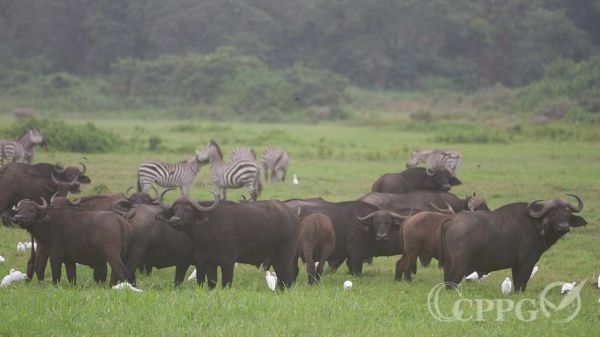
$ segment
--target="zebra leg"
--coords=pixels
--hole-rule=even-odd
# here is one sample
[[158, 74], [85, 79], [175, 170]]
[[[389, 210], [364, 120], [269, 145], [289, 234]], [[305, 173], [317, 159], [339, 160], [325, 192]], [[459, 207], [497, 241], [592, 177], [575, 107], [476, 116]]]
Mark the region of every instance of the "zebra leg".
[[226, 188], [223, 187], [222, 189], [223, 195], [223, 200], [227, 200], [226, 192]]
[[190, 185], [188, 184], [184, 185], [182, 185], [181, 188], [181, 196], [183, 196], [187, 197], [189, 195], [189, 191]]

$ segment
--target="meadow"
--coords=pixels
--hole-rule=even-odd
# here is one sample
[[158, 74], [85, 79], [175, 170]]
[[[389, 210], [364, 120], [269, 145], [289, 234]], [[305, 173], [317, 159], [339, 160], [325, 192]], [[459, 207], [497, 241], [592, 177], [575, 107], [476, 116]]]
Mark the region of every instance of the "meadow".
[[[344, 265], [336, 272], [326, 272], [321, 284], [309, 288], [303, 269], [292, 289], [274, 293], [266, 287], [263, 271], [246, 265], [236, 267], [232, 289], [208, 290], [188, 281], [175, 290], [172, 284], [174, 268], [155, 270], [150, 276], [140, 275], [137, 282], [143, 293], [118, 291], [93, 283], [90, 267], [78, 266], [77, 286], [68, 285], [65, 276], [58, 286], [49, 282], [49, 267], [45, 282], [20, 283], [0, 291], [0, 336], [67, 335], [104, 336], [142, 335], [147, 336], [400, 336], [411, 335], [426, 336], [525, 336], [596, 335], [600, 329], [600, 291], [595, 287], [600, 269], [600, 207], [600, 144], [596, 136], [598, 128], [568, 127], [569, 134], [578, 134], [579, 129], [590, 137], [553, 137], [530, 130], [516, 136], [502, 133], [499, 137], [468, 138], [469, 134], [494, 135], [498, 130], [480, 126], [473, 132], [468, 125], [408, 125], [403, 120], [378, 122], [328, 123], [316, 125], [219, 123], [195, 120], [187, 121], [113, 119], [93, 121], [98, 128], [109, 130], [122, 137], [125, 143], [111, 153], [85, 153], [59, 152], [51, 149], [36, 152], [36, 162], [86, 163], [92, 184], [84, 188], [84, 194], [124, 191], [135, 183], [137, 164], [150, 158], [173, 162], [187, 159], [213, 139], [219, 143], [226, 156], [236, 146], [251, 146], [260, 154], [267, 145], [277, 145], [288, 149], [291, 156], [290, 176], [296, 173], [301, 184], [265, 182], [261, 199], [280, 199], [320, 197], [333, 201], [354, 200], [370, 191], [372, 183], [385, 172], [401, 172], [412, 148], [456, 148], [466, 157], [457, 175], [464, 183], [451, 191], [460, 196], [474, 192], [486, 197], [491, 209], [511, 202], [560, 197], [567, 193], [577, 193], [586, 205], [580, 214], [589, 222], [586, 227], [574, 229], [543, 255], [538, 264], [539, 270], [523, 294], [500, 295], [500, 282], [511, 274], [509, 270], [496, 271], [482, 283], [462, 283], [462, 297], [472, 299], [537, 299], [546, 285], [552, 282], [587, 281], [581, 292], [581, 310], [571, 322], [559, 324], [539, 313], [531, 322], [524, 322], [510, 312], [499, 322], [495, 311], [490, 311], [480, 320], [444, 322], [435, 319], [428, 310], [428, 293], [444, 279], [434, 262], [429, 268], [420, 267], [412, 283], [394, 282], [393, 273], [397, 257], [375, 258], [373, 265], [365, 265], [363, 277], [351, 277]], [[1, 227], [0, 232], [0, 254], [7, 259], [0, 267], [0, 275], [6, 275], [11, 267], [25, 271], [28, 255], [17, 254], [16, 244], [29, 238], [23, 229]], [[197, 199], [210, 199], [209, 168], [203, 167], [190, 193]], [[451, 310], [457, 294], [444, 291], [440, 302]], [[466, 138], [441, 137], [450, 127], [465, 130]], [[238, 200], [247, 191], [235, 190], [228, 193], [229, 199]], [[353, 280], [353, 289], [345, 292], [341, 286], [345, 280]], [[557, 288], [548, 297], [555, 303], [561, 299]], [[82, 123], [88, 120], [69, 119], [68, 123]], [[173, 201], [177, 193], [170, 193], [167, 201]], [[11, 122], [6, 118], [0, 118], [3, 124]]]

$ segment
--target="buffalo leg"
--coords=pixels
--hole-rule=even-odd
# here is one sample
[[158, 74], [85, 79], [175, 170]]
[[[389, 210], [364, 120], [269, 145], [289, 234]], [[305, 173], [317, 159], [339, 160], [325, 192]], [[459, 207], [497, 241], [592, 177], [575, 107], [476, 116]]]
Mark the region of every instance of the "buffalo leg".
[[127, 278], [128, 282], [134, 285], [136, 284], [136, 271], [139, 267], [144, 265], [142, 260], [148, 246], [144, 244], [137, 244], [135, 245], [131, 245], [128, 252], [126, 262]]
[[349, 268], [350, 273], [354, 276], [361, 276], [363, 267], [363, 263], [364, 259], [362, 256], [358, 256], [351, 254], [347, 261], [347, 265]]
[[76, 266], [75, 262], [65, 262], [65, 265], [67, 277], [68, 282], [72, 285], [75, 285], [76, 283]]
[[120, 252], [112, 253], [114, 252], [105, 252], [103, 257], [104, 257], [111, 267], [111, 275], [110, 286], [116, 285], [117, 281], [123, 281], [127, 280], [127, 269], [123, 263], [121, 259]]
[[328, 261], [329, 269], [333, 272], [337, 271], [337, 270], [341, 264], [346, 260], [344, 259], [331, 259], [329, 260]]
[[403, 267], [402, 267], [406, 259], [406, 254], [405, 254], [396, 262], [395, 271], [395, 281], [401, 281], [402, 279]]
[[207, 262], [206, 266], [207, 284], [209, 288], [209, 289], [213, 289], [216, 287], [217, 281], [217, 266], [215, 263], [211, 262]]
[[52, 276], [52, 282], [56, 284], [60, 282], [61, 274], [62, 261], [58, 258], [54, 257], [50, 257], [50, 261]]
[[234, 267], [235, 261], [225, 261], [220, 264], [221, 268], [222, 280], [222, 287], [225, 288], [229, 288], [232, 286]]
[[296, 256], [294, 260], [293, 266], [294, 270], [294, 279], [296, 279], [299, 273], [299, 269], [298, 265], [300, 257], [298, 256], [300, 255], [296, 255]]
[[187, 263], [185, 264], [176, 265], [176, 269], [175, 273], [174, 284], [175, 287], [179, 286], [182, 283], [189, 266]]
[[206, 279], [207, 274], [206, 269], [206, 264], [203, 262], [199, 262], [201, 263], [196, 263], [196, 279], [197, 283], [199, 286], [203, 286]]
[[94, 265], [93, 278], [95, 282], [100, 283], [106, 282], [107, 276], [107, 267], [105, 262], [102, 263], [95, 266]]
[[316, 276], [316, 272], [314, 264], [313, 253], [313, 248], [315, 248], [307, 244], [303, 247], [304, 258], [308, 277], [308, 285], [312, 285], [317, 281]]
[[283, 247], [277, 251], [275, 253], [272, 257], [273, 264], [273, 268], [277, 274], [278, 281], [278, 285], [280, 289], [290, 287], [294, 280], [294, 269], [293, 265], [294, 259], [296, 255], [296, 249], [295, 245], [289, 245], [289, 247]]
[[323, 272], [325, 260], [324, 256], [321, 256], [319, 263], [316, 269], [316, 275], [317, 281], [321, 282], [321, 277]]

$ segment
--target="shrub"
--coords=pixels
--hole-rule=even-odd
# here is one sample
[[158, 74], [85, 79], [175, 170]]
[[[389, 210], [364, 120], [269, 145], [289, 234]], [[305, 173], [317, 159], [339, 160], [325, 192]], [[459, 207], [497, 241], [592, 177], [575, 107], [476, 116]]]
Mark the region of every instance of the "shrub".
[[98, 129], [93, 123], [87, 123], [80, 125], [70, 125], [61, 120], [32, 118], [16, 122], [0, 130], [0, 134], [2, 138], [13, 139], [18, 139], [30, 128], [40, 128], [50, 148], [63, 151], [80, 152], [110, 152], [123, 143], [123, 139], [112, 133]]

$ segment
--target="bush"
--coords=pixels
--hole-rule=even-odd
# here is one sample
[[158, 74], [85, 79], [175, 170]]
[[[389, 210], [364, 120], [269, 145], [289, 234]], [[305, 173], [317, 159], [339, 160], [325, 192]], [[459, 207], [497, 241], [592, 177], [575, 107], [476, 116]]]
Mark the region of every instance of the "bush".
[[0, 134], [2, 138], [11, 139], [18, 139], [30, 128], [40, 128], [50, 148], [63, 151], [92, 153], [93, 152], [109, 152], [113, 150], [123, 143], [123, 139], [112, 133], [98, 129], [93, 123], [88, 123], [80, 125], [70, 125], [60, 120], [31, 118], [13, 123], [13, 124], [0, 130]]

